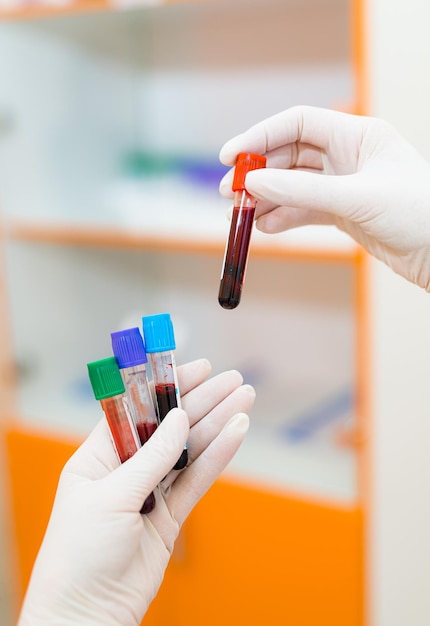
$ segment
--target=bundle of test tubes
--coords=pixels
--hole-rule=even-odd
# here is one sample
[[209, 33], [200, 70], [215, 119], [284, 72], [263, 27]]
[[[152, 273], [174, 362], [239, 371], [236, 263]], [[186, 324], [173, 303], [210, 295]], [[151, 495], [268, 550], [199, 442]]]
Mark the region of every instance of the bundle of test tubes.
[[[123, 463], [145, 444], [170, 410], [181, 405], [176, 372], [176, 365], [174, 352], [176, 348], [173, 326], [169, 313], [142, 317], [142, 334], [138, 327], [129, 328], [111, 333], [113, 356], [86, 364], [95, 399], [99, 400], [105, 415], [119, 461]], [[188, 463], [188, 453], [186, 445], [173, 469], [182, 469]], [[140, 512], [149, 513], [155, 506], [155, 494], [150, 494]], [[149, 355], [150, 372], [147, 368]], [[151, 372], [153, 387], [151, 391]]]

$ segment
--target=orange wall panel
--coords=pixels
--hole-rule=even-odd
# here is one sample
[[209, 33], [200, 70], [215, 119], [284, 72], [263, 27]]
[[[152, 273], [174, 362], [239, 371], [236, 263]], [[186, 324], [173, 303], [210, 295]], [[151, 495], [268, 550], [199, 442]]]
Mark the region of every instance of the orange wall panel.
[[[143, 622], [144, 626], [163, 626], [171, 622], [178, 626], [237, 626], [286, 623], [295, 626], [362, 626], [362, 573], [362, 515], [360, 510], [325, 505], [266, 492], [220, 479], [197, 506], [183, 528], [163, 585]], [[65, 462], [76, 448], [78, 443], [14, 428], [6, 432], [6, 445], [11, 491], [11, 512], [15, 535], [21, 597], [24, 591], [48, 521], [60, 472]]]
[[174, 557], [168, 569], [163, 587], [143, 622], [144, 626], [163, 626], [171, 621], [176, 626], [220, 626], [260, 626], [264, 624], [290, 624], [294, 626], [358, 626], [363, 624], [363, 572], [362, 515], [360, 510], [339, 508], [272, 494], [220, 480], [201, 501], [188, 520], [183, 531], [183, 544], [179, 558]]
[[6, 465], [8, 473], [9, 483], [11, 526], [14, 530], [15, 548], [19, 579], [17, 583], [20, 602], [28, 583], [32, 568], [45, 532], [53, 502], [60, 473], [64, 464], [75, 450], [78, 444], [71, 441], [61, 440], [55, 437], [14, 427], [5, 430]]

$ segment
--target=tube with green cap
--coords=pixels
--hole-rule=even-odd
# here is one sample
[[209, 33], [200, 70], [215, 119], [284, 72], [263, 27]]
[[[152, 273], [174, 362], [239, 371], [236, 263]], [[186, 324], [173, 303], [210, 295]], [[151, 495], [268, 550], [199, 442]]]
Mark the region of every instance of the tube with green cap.
[[[95, 398], [99, 400], [107, 421], [116, 453], [121, 463], [123, 463], [136, 453], [141, 446], [139, 436], [131, 416], [127, 412], [124, 400], [125, 389], [122, 377], [115, 357], [110, 357], [87, 364], [88, 372]], [[140, 513], [148, 513], [155, 507], [155, 497], [152, 492], [145, 501]]]

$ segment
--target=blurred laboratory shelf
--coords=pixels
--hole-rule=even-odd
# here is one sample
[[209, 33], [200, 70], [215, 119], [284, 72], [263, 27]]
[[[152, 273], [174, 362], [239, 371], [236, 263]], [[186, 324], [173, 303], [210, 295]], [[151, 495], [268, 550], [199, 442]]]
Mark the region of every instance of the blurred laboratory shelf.
[[[251, 483], [264, 490], [273, 490], [304, 498], [354, 506], [357, 499], [357, 450], [355, 446], [342, 443], [340, 432], [354, 427], [353, 405], [346, 403], [339, 412], [334, 405], [331, 412], [322, 420], [315, 419], [310, 423], [305, 416], [310, 408], [321, 413], [322, 399], [312, 388], [307, 393], [287, 400], [282, 410], [275, 414], [271, 406], [258, 404], [258, 411], [251, 411], [251, 422], [250, 429], [239, 451], [226, 470], [227, 474], [239, 482]], [[103, 416], [99, 403], [94, 400], [89, 386], [84, 378], [73, 385], [65, 385], [61, 389], [52, 377], [44, 383], [39, 380], [25, 386], [25, 392], [21, 394], [20, 412], [22, 416], [21, 424], [32, 430], [37, 429], [62, 437], [72, 437], [77, 440], [82, 440]], [[46, 395], [46, 390], [50, 385], [51, 391]]]
[[[221, 197], [217, 189], [207, 188], [165, 180], [160, 184], [153, 180], [148, 182], [136, 182], [121, 186], [122, 191], [114, 195], [107, 192], [105, 201], [98, 204], [97, 208], [81, 208], [75, 211], [65, 211], [58, 207], [39, 207], [36, 216], [20, 214], [19, 209], [5, 214], [3, 228], [8, 240], [51, 242], [76, 245], [102, 245], [116, 247], [178, 249], [201, 252], [219, 251], [224, 249], [229, 227], [228, 216], [232, 201]], [[314, 226], [310, 225], [269, 236], [254, 228], [252, 239], [252, 250], [254, 254], [273, 255], [297, 255], [311, 258], [323, 257], [354, 261], [361, 250], [350, 236], [333, 226]]]
[[[143, 220], [134, 228], [121, 222], [116, 226], [105, 223], [101, 226], [96, 226], [93, 222], [87, 225], [47, 221], [45, 225], [39, 221], [33, 224], [29, 221], [24, 223], [12, 222], [6, 227], [9, 241], [25, 241], [47, 243], [56, 243], [86, 246], [100, 246], [141, 249], [176, 249], [191, 252], [223, 252], [228, 234], [228, 223], [221, 218], [215, 220], [203, 219], [202, 224], [183, 222], [153, 223], [145, 225]], [[309, 226], [273, 235], [268, 235], [254, 228], [251, 244], [252, 254], [268, 256], [295, 256], [313, 259], [320, 257], [354, 261], [361, 252], [359, 246], [346, 234], [333, 227], [327, 226], [323, 229], [317, 226]]]

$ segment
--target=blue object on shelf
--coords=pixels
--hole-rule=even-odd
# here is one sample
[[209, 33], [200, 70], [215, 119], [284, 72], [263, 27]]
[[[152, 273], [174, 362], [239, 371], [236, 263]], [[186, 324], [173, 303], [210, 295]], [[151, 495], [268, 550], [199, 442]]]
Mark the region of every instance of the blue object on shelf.
[[219, 163], [199, 160], [191, 160], [187, 162], [184, 162], [182, 172], [185, 178], [194, 183], [202, 186], [219, 188], [218, 187], [221, 180], [230, 168], [227, 167]]
[[169, 154], [161, 154], [135, 150], [129, 152], [122, 158], [121, 169], [127, 176], [138, 179], [143, 178], [153, 178], [171, 176], [179, 176], [192, 183], [204, 187], [214, 187], [218, 188], [220, 181], [230, 168], [220, 163], [216, 157], [200, 156], [192, 156]]
[[349, 387], [330, 397], [326, 401], [322, 402], [298, 415], [294, 420], [281, 426], [278, 431], [280, 436], [294, 442], [298, 442], [310, 437], [318, 430], [343, 416], [352, 409], [353, 403], [353, 390]]

